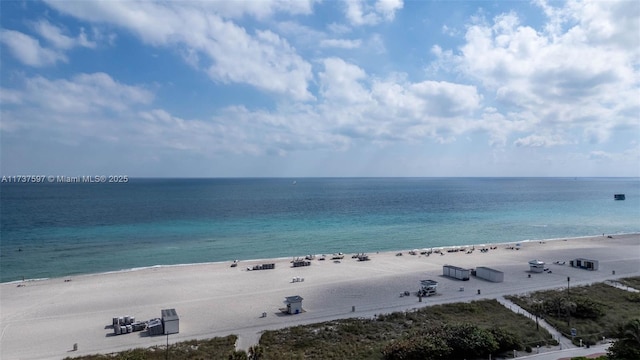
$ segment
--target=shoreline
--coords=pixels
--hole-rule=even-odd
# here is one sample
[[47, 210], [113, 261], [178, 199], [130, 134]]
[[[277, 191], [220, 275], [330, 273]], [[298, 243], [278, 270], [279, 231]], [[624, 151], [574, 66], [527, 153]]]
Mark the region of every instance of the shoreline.
[[[146, 266], [121, 269], [101, 272], [64, 275], [60, 276], [15, 280], [4, 282], [0, 282], [0, 285], [9, 284], [18, 284], [68, 278], [72, 278], [96, 276], [123, 273], [132, 273], [157, 268], [187, 267], [194, 266], [200, 266], [222, 264], [228, 264], [238, 259], [229, 259], [229, 260], [205, 262], [170, 264], [158, 264]], [[477, 244], [451, 245], [422, 248], [386, 250], [373, 252], [361, 252], [368, 254], [387, 254], [417, 250], [433, 249], [441, 250], [474, 247], [503, 246], [535, 242], [548, 242], [587, 239], [611, 236], [640, 236], [640, 232], [633, 232], [631, 233], [608, 234], [598, 235], [589, 235], [559, 238], [539, 239], [531, 239], [515, 241]], [[331, 255], [328, 253], [323, 254], [308, 254], [283, 257], [263, 258], [256, 258], [237, 260], [243, 262], [265, 262], [272, 261], [279, 262], [298, 257], [304, 257], [308, 255], [320, 256], [323, 255]]]
[[[337, 319], [357, 317], [370, 318], [377, 314], [409, 310], [439, 304], [498, 298], [507, 294], [516, 294], [545, 289], [566, 287], [568, 276], [573, 286], [640, 275], [640, 233], [608, 237], [596, 236], [548, 240], [521, 241], [487, 244], [498, 248], [481, 253], [479, 244], [473, 253], [461, 251], [434, 256], [408, 254], [408, 250], [368, 253], [372, 261], [359, 261], [346, 254], [340, 262], [330, 261], [330, 253], [325, 261], [311, 259], [311, 266], [291, 267], [291, 258], [241, 260], [237, 267], [230, 267], [231, 261], [223, 262], [147, 267], [140, 269], [25, 282], [0, 284], [0, 359], [60, 359], [65, 357], [114, 352], [140, 347], [163, 346], [168, 339], [164, 336], [148, 336], [145, 332], [114, 336], [111, 321], [114, 316], [133, 315], [138, 321], [158, 318], [162, 309], [175, 308], [180, 318], [180, 332], [170, 336], [170, 343], [235, 334], [239, 336], [237, 347], [244, 350], [257, 343], [262, 331]], [[472, 277], [467, 282], [444, 277], [442, 267], [449, 264], [467, 269], [484, 266], [504, 272], [504, 282], [495, 283]], [[284, 316], [280, 311], [287, 296], [302, 296], [304, 313]], [[437, 280], [437, 294], [420, 301], [414, 294], [423, 279]], [[598, 259], [599, 270], [591, 271], [570, 267], [567, 260], [577, 258]], [[529, 272], [528, 260], [543, 259], [551, 271], [535, 274]], [[268, 262], [276, 263], [275, 269], [247, 271], [247, 267]], [[521, 243], [520, 250], [508, 249], [509, 245]], [[555, 264], [559, 260], [567, 261], [567, 265]], [[74, 344], [78, 344], [78, 351], [70, 351]], [[401, 296], [409, 290], [412, 296]], [[305, 278], [297, 283], [293, 278]]]

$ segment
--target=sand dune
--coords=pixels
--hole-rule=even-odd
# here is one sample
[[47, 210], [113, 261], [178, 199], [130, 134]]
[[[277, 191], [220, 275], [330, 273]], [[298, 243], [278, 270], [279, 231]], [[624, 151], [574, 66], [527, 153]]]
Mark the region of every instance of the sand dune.
[[[410, 255], [406, 249], [400, 257], [396, 253], [369, 253], [370, 261], [357, 261], [348, 254], [339, 262], [311, 259], [311, 266], [292, 268], [289, 259], [243, 261], [236, 267], [230, 267], [230, 263], [220, 263], [159, 267], [120, 272], [14, 283], [0, 284], [1, 320], [0, 359], [51, 359], [95, 353], [107, 353], [137, 347], [146, 347], [166, 344], [166, 336], [149, 336], [144, 332], [115, 336], [110, 326], [113, 317], [130, 315], [141, 321], [159, 317], [161, 309], [175, 308], [180, 318], [180, 333], [169, 336], [169, 342], [234, 334], [240, 335], [238, 347], [245, 348], [256, 343], [262, 330], [348, 317], [362, 317], [442, 303], [490, 298], [548, 288], [565, 287], [569, 276], [573, 285], [640, 275], [640, 234], [521, 243], [520, 250], [506, 249], [514, 244], [496, 244], [497, 249], [482, 253], [479, 246], [471, 255], [463, 251], [441, 255]], [[444, 263], [469, 268], [485, 266], [504, 271], [504, 283], [493, 283], [472, 277], [469, 281], [459, 281], [441, 276]], [[438, 280], [438, 295], [420, 300], [415, 295], [401, 296], [405, 291], [416, 292], [422, 279]], [[302, 295], [305, 312], [297, 315], [282, 315], [278, 309], [283, 307], [284, 297], [292, 295]], [[599, 271], [589, 271], [568, 267], [569, 260], [578, 257], [599, 259]], [[528, 277], [528, 261], [533, 259], [545, 261], [551, 273], [532, 274]], [[264, 263], [276, 263], [274, 270], [246, 271], [248, 267]], [[566, 265], [557, 265], [554, 261], [566, 261]], [[79, 346], [77, 351], [71, 351], [75, 343]], [[292, 282], [296, 276], [305, 280]]]

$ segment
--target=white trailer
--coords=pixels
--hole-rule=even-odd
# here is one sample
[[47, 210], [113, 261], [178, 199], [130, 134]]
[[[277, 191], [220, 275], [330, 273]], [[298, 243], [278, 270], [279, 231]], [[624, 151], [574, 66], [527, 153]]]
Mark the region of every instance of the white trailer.
[[465, 281], [469, 280], [470, 274], [470, 270], [450, 265], [444, 265], [443, 268], [443, 275], [449, 277]]
[[593, 271], [598, 270], [599, 265], [598, 260], [588, 259], [582, 258], [578, 258], [570, 261], [570, 266], [589, 270]]
[[504, 280], [504, 273], [501, 271], [486, 267], [477, 267], [475, 271], [476, 273], [476, 277], [489, 281], [494, 282], [503, 282]]

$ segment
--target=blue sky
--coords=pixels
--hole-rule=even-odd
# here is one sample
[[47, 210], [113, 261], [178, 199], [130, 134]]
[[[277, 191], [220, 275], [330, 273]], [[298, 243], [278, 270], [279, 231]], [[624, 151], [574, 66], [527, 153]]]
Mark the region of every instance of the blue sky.
[[120, 175], [152, 177], [455, 176], [640, 176], [640, 3], [635, 1], [401, 1], [226, 0], [201, 1], [9, 1], [0, 3], [1, 175]]

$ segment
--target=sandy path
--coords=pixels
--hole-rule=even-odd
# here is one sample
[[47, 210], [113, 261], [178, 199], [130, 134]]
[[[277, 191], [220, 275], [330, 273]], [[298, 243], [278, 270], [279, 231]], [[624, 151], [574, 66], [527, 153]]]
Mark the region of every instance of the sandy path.
[[[256, 342], [263, 330], [354, 316], [362, 317], [442, 303], [490, 298], [548, 288], [566, 287], [568, 275], [574, 285], [640, 275], [640, 235], [627, 235], [610, 238], [601, 237], [522, 243], [521, 250], [507, 250], [504, 245], [485, 253], [476, 250], [471, 254], [461, 252], [427, 256], [389, 253], [369, 254], [371, 261], [359, 262], [347, 255], [341, 262], [312, 260], [310, 267], [292, 268], [289, 259], [243, 261], [235, 269], [224, 263], [149, 268], [140, 270], [17, 283], [0, 284], [0, 359], [58, 359], [66, 356], [119, 351], [125, 349], [165, 344], [166, 336], [148, 337], [145, 332], [113, 336], [113, 330], [107, 327], [115, 316], [131, 315], [140, 321], [160, 317], [160, 309], [175, 308], [180, 317], [180, 333], [169, 337], [170, 342], [235, 334], [240, 336], [238, 347], [245, 349]], [[463, 282], [441, 276], [444, 263], [467, 268], [486, 266], [504, 271], [504, 283], [493, 283], [474, 278]], [[399, 296], [403, 291], [417, 291], [421, 279], [438, 280], [438, 295], [419, 302], [416, 296]], [[553, 264], [554, 261], [567, 261], [577, 257], [599, 259], [600, 270], [594, 272]], [[279, 313], [285, 296], [302, 295], [305, 312], [298, 315], [286, 316]], [[553, 272], [528, 275], [528, 262], [531, 258], [545, 261]], [[247, 266], [275, 261], [275, 270], [247, 271]], [[304, 277], [304, 282], [292, 282], [292, 277]], [[78, 343], [78, 351], [70, 352], [74, 343]]]

